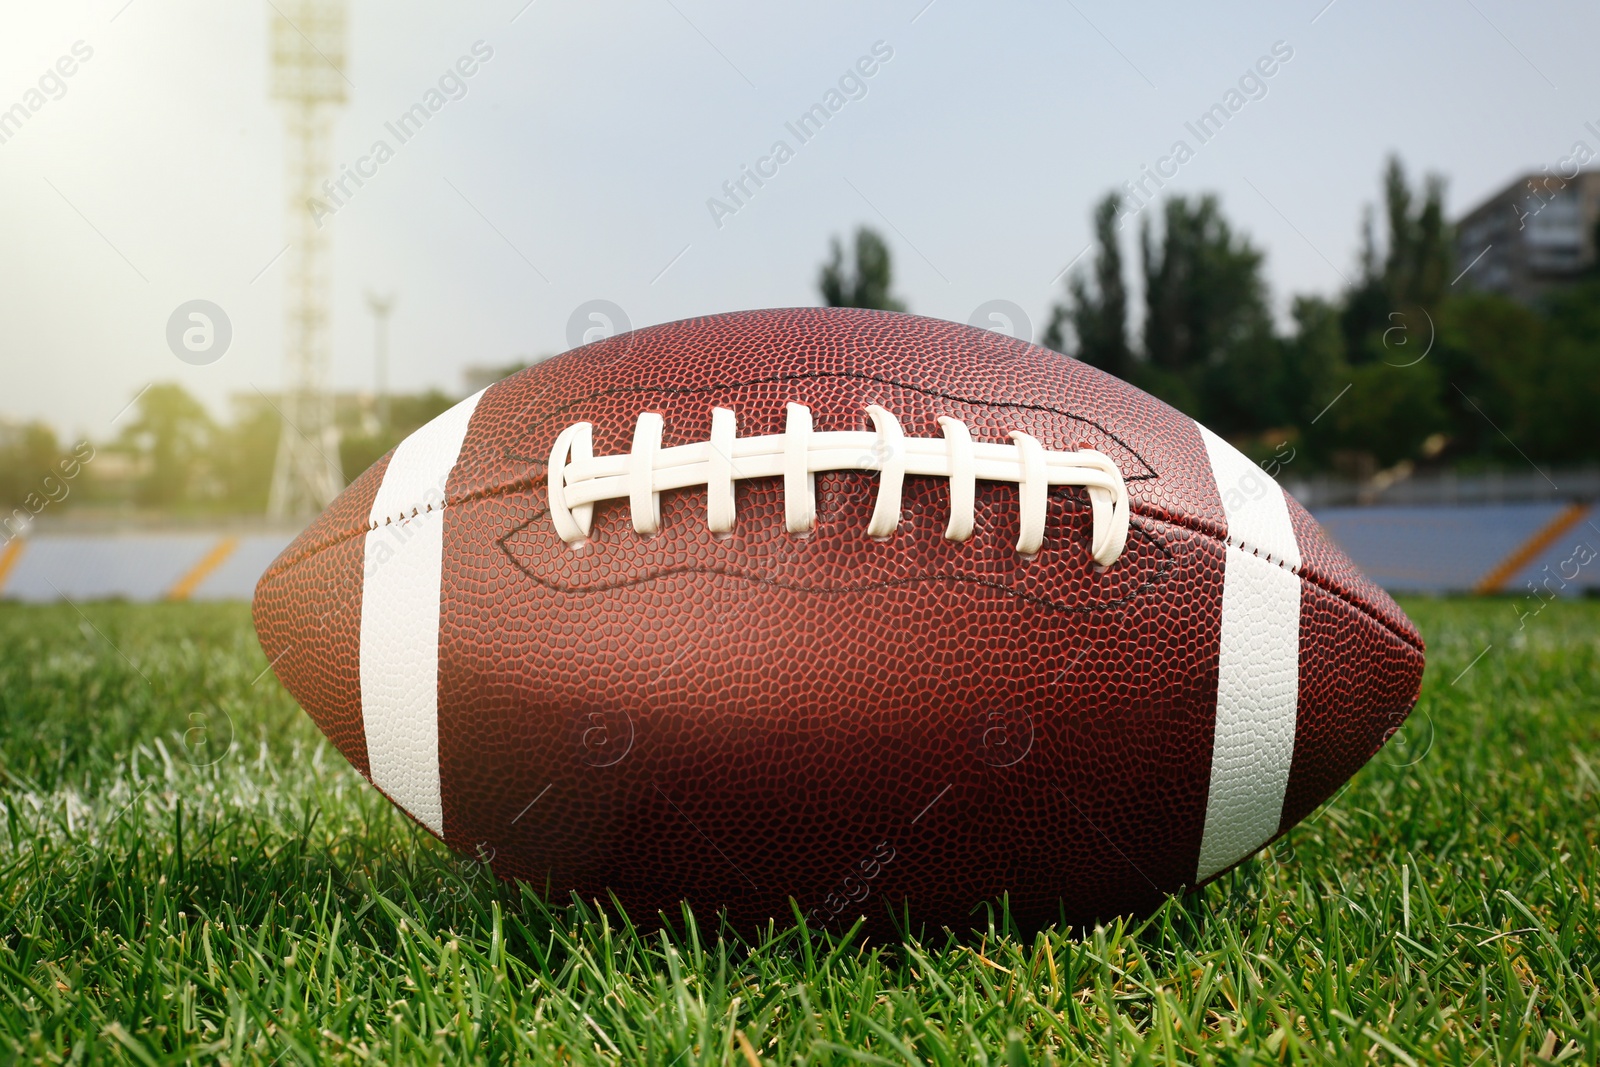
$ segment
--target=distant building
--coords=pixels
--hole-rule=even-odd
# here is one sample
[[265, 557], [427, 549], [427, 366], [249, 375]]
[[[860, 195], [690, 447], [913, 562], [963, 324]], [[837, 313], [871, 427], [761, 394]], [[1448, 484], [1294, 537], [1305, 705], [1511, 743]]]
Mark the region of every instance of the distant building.
[[1596, 265], [1596, 225], [1600, 220], [1600, 170], [1581, 172], [1569, 179], [1547, 174], [1531, 174], [1517, 180], [1464, 216], [1457, 224], [1457, 268], [1465, 270], [1459, 285], [1501, 294], [1528, 304], [1552, 289], [1571, 282]]

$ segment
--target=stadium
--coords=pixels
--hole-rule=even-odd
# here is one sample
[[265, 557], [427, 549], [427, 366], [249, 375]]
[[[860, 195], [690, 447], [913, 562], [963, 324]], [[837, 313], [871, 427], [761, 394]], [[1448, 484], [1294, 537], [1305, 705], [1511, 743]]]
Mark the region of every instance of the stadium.
[[0, 1058], [9, 1063], [443, 1063], [813, 1064], [1590, 1063], [1600, 1054], [1596, 886], [1600, 785], [1600, 198], [1592, 9], [1561, 3], [1531, 22], [1505, 2], [1390, 10], [1351, 2], [972, 7], [949, 0], [759, 12], [706, 0], [577, 5], [515, 0], [459, 8], [349, 0], [73, 0], [0, 12], [0, 347]]

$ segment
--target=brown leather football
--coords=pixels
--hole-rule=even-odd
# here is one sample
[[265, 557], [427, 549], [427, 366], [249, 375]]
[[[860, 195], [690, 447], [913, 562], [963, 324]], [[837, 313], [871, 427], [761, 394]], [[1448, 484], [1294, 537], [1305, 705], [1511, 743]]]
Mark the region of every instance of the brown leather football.
[[1263, 470], [1189, 418], [1129, 385], [1055, 352], [954, 323], [873, 311], [807, 308], [730, 314], [661, 325], [588, 345], [523, 371], [454, 406], [361, 475], [261, 577], [253, 609], [260, 641], [278, 676], [352, 765], [446, 844], [540, 888], [618, 900], [642, 921], [684, 899], [745, 925], [791, 917], [791, 897], [812, 922], [840, 927], [861, 914], [968, 928], [1003, 894], [1019, 923], [1077, 922], [1143, 910], [1242, 861], [1327, 799], [1401, 724], [1418, 696], [1423, 640], [1392, 599], [1368, 581]]

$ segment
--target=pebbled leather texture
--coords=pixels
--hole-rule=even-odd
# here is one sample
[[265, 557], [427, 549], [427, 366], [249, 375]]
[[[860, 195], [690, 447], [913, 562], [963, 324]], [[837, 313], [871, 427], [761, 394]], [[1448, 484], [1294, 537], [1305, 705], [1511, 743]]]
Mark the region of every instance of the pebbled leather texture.
[[[983, 921], [973, 907], [1006, 893], [1021, 923], [1082, 922], [1147, 908], [1210, 873], [1200, 863], [1213, 779], [1226, 575], [1230, 514], [1198, 426], [1135, 388], [1057, 353], [961, 325], [891, 313], [805, 308], [730, 314], [657, 326], [580, 348], [493, 385], [479, 400], [445, 489], [437, 630], [437, 760], [444, 840], [458, 850], [490, 856], [497, 874], [601, 899], [610, 889], [639, 921], [684, 899], [745, 925], [789, 918], [791, 896], [813, 921], [841, 927], [863, 913], [882, 930], [886, 905], [959, 930]], [[1127, 482], [1134, 516], [1126, 553], [1103, 573], [1091, 561], [1086, 491], [1066, 486], [1052, 492], [1042, 552], [1019, 560], [1016, 486], [978, 482], [974, 537], [945, 541], [946, 483], [907, 476], [898, 532], [881, 543], [866, 536], [877, 490], [870, 471], [816, 475], [817, 530], [803, 539], [785, 532], [781, 477], [737, 482], [737, 527], [721, 540], [707, 530], [705, 487], [663, 493], [659, 533], [637, 535], [625, 500], [596, 504], [592, 538], [577, 551], [558, 538], [545, 511], [545, 468], [555, 436], [575, 421], [592, 422], [596, 455], [627, 452], [641, 410], [663, 415], [663, 447], [707, 439], [713, 406], [734, 408], [741, 434], [782, 433], [787, 402], [809, 406], [816, 430], [869, 429], [868, 404], [892, 411], [909, 435], [938, 436], [938, 415], [965, 420], [975, 440], [1001, 441], [1021, 429], [1052, 450], [1089, 446], [1113, 458]], [[1283, 499], [1301, 559], [1279, 577], [1299, 584], [1296, 696], [1273, 820], [1267, 802], [1230, 847], [1228, 866], [1325, 800], [1401, 723], [1417, 698], [1423, 643], [1397, 606], [1357, 572], [1292, 500]], [[259, 637], [280, 678], [353, 765], [371, 777], [360, 678], [363, 595], [363, 546], [390, 457], [358, 479], [262, 576], [254, 607]]]

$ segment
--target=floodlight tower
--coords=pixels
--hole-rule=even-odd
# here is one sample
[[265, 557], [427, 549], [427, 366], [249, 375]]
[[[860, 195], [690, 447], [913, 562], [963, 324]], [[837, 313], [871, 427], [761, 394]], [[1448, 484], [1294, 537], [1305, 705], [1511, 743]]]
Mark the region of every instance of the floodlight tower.
[[309, 203], [323, 194], [319, 186], [327, 175], [332, 111], [345, 101], [346, 0], [268, 0], [272, 10], [270, 42], [273, 73], [271, 96], [286, 103], [286, 162], [289, 254], [285, 290], [284, 378], [281, 413], [283, 419], [268, 506], [269, 516], [285, 518], [314, 514], [327, 506], [343, 487], [332, 398], [328, 382], [330, 365], [327, 242]]

